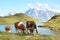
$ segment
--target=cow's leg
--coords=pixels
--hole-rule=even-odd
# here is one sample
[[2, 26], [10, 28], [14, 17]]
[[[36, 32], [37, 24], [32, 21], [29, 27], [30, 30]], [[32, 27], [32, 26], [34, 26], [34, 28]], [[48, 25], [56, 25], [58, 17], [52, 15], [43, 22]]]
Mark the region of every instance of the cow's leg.
[[23, 31], [25, 32], [23, 33], [28, 34], [28, 30], [27, 29]]
[[28, 27], [26, 30], [27, 34], [31, 33], [30, 32], [30, 29]]
[[30, 30], [31, 33], [35, 32], [33, 31], [35, 30]]
[[30, 34], [33, 35], [34, 30], [30, 30]]
[[22, 35], [22, 36], [27, 34], [26, 31], [27, 30], [21, 30], [20, 35]]
[[19, 33], [19, 29], [17, 28], [16, 27], [16, 32]]
[[38, 32], [36, 24], [34, 25], [33, 25], [36, 30], [37, 35], [38, 33]]
[[9, 33], [11, 33], [11, 30], [8, 30]]
[[18, 29], [16, 25], [15, 28], [16, 32], [18, 32]]
[[36, 30], [37, 35], [38, 33], [37, 28]]

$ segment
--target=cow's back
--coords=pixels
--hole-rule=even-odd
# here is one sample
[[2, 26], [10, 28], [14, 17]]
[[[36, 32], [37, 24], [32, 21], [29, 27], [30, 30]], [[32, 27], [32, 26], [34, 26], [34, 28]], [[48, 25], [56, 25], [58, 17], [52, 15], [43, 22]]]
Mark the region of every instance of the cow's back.
[[22, 22], [18, 21], [20, 22], [15, 22], [14, 25], [16, 29], [18, 29], [25, 30], [25, 26], [24, 26], [23, 22]]
[[26, 24], [26, 28], [32, 27], [36, 28], [36, 25], [34, 21], [27, 21]]

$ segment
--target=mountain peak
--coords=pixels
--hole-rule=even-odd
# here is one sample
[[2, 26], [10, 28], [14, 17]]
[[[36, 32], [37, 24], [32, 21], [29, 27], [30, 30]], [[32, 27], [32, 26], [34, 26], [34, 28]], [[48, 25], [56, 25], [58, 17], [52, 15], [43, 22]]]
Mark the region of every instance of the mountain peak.
[[47, 4], [43, 5], [39, 4], [41, 5], [34, 6], [30, 5], [32, 7], [24, 13], [26, 13], [26, 14], [34, 18], [36, 18], [42, 20], [44, 22], [48, 21], [49, 20], [59, 12], [55, 9], [56, 10], [48, 8], [48, 5]]

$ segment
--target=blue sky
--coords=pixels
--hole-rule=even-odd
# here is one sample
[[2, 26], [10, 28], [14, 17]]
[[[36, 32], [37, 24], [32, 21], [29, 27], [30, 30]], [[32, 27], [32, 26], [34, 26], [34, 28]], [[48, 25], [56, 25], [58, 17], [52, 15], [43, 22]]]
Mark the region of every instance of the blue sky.
[[11, 12], [24, 12], [29, 9], [29, 5], [28, 7], [29, 4], [37, 5], [37, 3], [44, 4], [49, 4], [47, 5], [51, 8], [54, 8], [60, 10], [60, 0], [0, 0], [0, 16], [6, 15]]

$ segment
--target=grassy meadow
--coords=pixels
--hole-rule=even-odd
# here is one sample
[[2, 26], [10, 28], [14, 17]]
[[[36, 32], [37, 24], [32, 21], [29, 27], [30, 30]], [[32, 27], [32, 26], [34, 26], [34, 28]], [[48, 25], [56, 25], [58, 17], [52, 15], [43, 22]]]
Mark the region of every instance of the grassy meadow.
[[39, 34], [29, 35], [22, 35], [24, 36], [15, 34], [4, 32], [0, 32], [0, 40], [60, 40], [60, 34], [55, 35], [57, 34], [53, 35], [43, 35]]
[[55, 16], [54, 17], [44, 24], [44, 26], [51, 28], [51, 29], [56, 31], [60, 31], [60, 14]]

